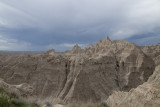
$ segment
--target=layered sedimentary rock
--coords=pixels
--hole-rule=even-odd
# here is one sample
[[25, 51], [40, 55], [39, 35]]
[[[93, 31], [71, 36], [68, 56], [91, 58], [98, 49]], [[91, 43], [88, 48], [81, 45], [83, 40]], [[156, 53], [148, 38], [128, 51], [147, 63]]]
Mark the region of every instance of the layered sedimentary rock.
[[111, 107], [160, 107], [160, 56], [158, 56], [155, 58], [155, 62], [156, 66], [155, 70], [153, 74], [149, 79], [148, 81], [134, 89], [132, 89], [128, 92], [115, 92], [110, 96], [106, 102], [106, 104], [110, 106]]
[[76, 101], [83, 102], [91, 101], [96, 102], [101, 101], [108, 98], [108, 97], [112, 92], [117, 90], [128, 91], [132, 88], [134, 88], [148, 80], [149, 76], [153, 73], [155, 67], [153, 60], [142, 51], [141, 48], [132, 43], [125, 41], [112, 41], [107, 37], [104, 41], [99, 41], [94, 45], [91, 44], [84, 49], [82, 49], [77, 45], [74, 46], [72, 50], [65, 53], [59, 54], [51, 50], [43, 54], [30, 55], [8, 56], [4, 55], [0, 55], [0, 76], [6, 83], [14, 85], [18, 85], [24, 83], [26, 83], [33, 87], [33, 95], [37, 96], [40, 98], [44, 98], [48, 97], [59, 98], [67, 102], [72, 102]]
[[137, 85], [137, 83], [141, 84], [145, 81], [147, 81], [148, 77], [153, 73], [154, 67], [154, 63], [152, 59], [144, 54], [141, 49], [134, 44], [130, 43], [126, 41], [112, 41], [107, 37], [105, 40], [101, 41], [100, 41], [94, 46], [89, 46], [84, 49], [85, 53], [90, 56], [92, 55], [97, 56], [109, 56], [114, 57], [116, 62], [115, 69], [117, 73], [117, 83], [120, 89], [123, 90], [130, 90], [131, 88], [135, 88]]
[[140, 47], [144, 53], [152, 58], [154, 58], [158, 56], [159, 54], [160, 56], [160, 44], [155, 44], [157, 45], [144, 46], [142, 46]]
[[6, 91], [12, 94], [16, 94], [18, 96], [25, 97], [29, 97], [33, 95], [33, 89], [29, 84], [25, 83], [17, 85], [12, 85], [8, 84], [1, 79], [0, 80], [0, 87], [2, 88]]

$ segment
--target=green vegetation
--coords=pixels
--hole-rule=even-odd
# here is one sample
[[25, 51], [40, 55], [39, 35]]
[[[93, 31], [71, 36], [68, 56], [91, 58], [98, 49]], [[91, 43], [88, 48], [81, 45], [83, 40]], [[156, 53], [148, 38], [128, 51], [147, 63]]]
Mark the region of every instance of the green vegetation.
[[7, 93], [3, 88], [0, 88], [0, 107], [35, 107], [35, 105], [33, 104], [28, 104], [23, 101], [19, 99], [19, 97], [12, 93], [11, 95], [11, 93]]

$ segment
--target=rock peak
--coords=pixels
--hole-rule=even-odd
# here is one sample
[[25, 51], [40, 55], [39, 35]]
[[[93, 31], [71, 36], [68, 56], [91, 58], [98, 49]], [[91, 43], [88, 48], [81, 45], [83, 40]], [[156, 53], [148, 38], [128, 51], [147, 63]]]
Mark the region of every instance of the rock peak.
[[105, 39], [105, 41], [110, 41], [111, 42], [110, 38], [109, 37], [108, 35]]
[[108, 45], [112, 43], [112, 42], [108, 36], [102, 41], [102, 46]]
[[78, 44], [75, 44], [73, 48], [74, 49], [81, 48]]
[[81, 53], [82, 50], [81, 47], [77, 44], [73, 46], [75, 47], [72, 48], [72, 53]]
[[54, 49], [51, 49], [46, 52], [44, 53], [50, 55], [54, 55], [55, 51]]
[[94, 46], [90, 43], [87, 47], [92, 47]]

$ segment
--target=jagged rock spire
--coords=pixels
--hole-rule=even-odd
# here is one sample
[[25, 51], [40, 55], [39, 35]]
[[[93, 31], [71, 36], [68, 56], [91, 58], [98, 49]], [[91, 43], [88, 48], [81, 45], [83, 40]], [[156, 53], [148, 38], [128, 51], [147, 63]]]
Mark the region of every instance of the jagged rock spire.
[[46, 52], [44, 53], [50, 55], [54, 55], [55, 51], [54, 49], [51, 49]]
[[102, 45], [105, 46], [103, 45], [108, 45], [112, 43], [110, 42], [112, 42], [108, 36], [102, 41]]
[[86, 47], [89, 48], [93, 47], [93, 45], [91, 43]]
[[110, 41], [111, 42], [110, 38], [109, 37], [108, 35], [105, 39], [105, 41]]
[[75, 47], [72, 48], [72, 53], [81, 53], [82, 50], [81, 47], [77, 44], [73, 46]]
[[81, 50], [80, 46], [78, 44], [74, 45], [75, 46], [71, 49], [73, 50], [78, 49], [80, 48]]

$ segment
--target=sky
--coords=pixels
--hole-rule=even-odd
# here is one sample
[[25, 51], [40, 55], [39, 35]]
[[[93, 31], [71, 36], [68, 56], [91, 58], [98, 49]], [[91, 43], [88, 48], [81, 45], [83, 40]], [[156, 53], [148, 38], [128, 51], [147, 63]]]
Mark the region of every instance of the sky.
[[95, 44], [98, 40], [102, 40], [108, 36], [109, 36], [111, 40], [127, 40], [131, 42], [135, 43], [139, 45], [150, 45], [160, 43], [160, 0], [0, 0], [0, 50], [21, 51], [45, 51], [49, 49], [53, 48], [57, 51], [64, 51], [68, 49], [72, 49], [75, 44], [79, 44], [83, 48], [90, 43]]

